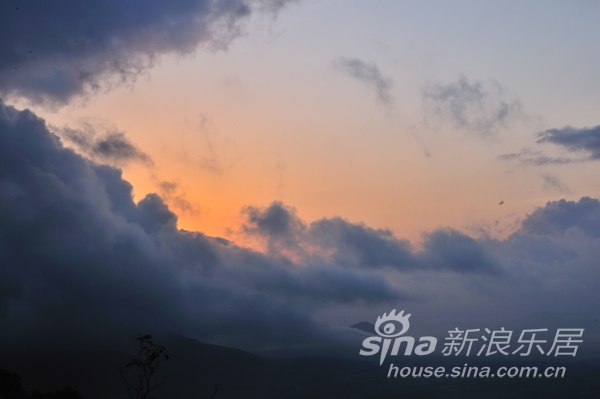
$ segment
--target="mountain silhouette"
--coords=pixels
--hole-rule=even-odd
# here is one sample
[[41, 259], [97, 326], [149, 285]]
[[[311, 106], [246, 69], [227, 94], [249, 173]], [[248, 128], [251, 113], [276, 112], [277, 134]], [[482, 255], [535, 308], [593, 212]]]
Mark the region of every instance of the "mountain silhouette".
[[[600, 391], [600, 359], [570, 360], [541, 358], [518, 362], [514, 359], [504, 359], [497, 361], [482, 359], [480, 363], [494, 367], [522, 365], [531, 366], [538, 364], [542, 367], [549, 364], [567, 366], [567, 375], [561, 379], [507, 379], [387, 378], [390, 362], [379, 367], [378, 356], [343, 359], [321, 356], [286, 358], [265, 358], [237, 349], [203, 343], [196, 340], [180, 336], [156, 337], [155, 341], [165, 346], [170, 358], [161, 371], [168, 375], [167, 381], [154, 392], [157, 399], [210, 399], [218, 386], [215, 399], [348, 398], [444, 398], [451, 397], [462, 398], [501, 397], [520, 398], [541, 397], [555, 399], [569, 397], [576, 391], [578, 398], [597, 398]], [[46, 392], [54, 391], [67, 385], [81, 393], [85, 399], [128, 399], [126, 389], [118, 370], [131, 360], [133, 353], [117, 351], [80, 352], [76, 353], [41, 351], [21, 353], [0, 353], [0, 368], [18, 373], [22, 379], [24, 388], [30, 391], [37, 389]], [[466, 359], [432, 355], [428, 356], [391, 357], [390, 361], [401, 367], [410, 366], [461, 366]], [[365, 329], [371, 334], [373, 325], [365, 322], [356, 324], [353, 328]], [[469, 366], [476, 365], [476, 359], [468, 359]]]

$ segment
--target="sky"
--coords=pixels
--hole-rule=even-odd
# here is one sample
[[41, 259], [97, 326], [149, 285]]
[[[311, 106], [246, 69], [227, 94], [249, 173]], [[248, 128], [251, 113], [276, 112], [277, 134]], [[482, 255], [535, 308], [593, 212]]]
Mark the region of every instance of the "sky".
[[58, 345], [95, 334], [109, 336], [140, 328], [177, 333], [258, 353], [321, 353], [360, 341], [359, 333], [345, 328], [394, 308], [411, 309], [423, 329], [441, 333], [460, 321], [476, 325], [505, 323], [515, 327], [586, 327], [590, 342], [599, 343], [600, 176], [596, 171], [600, 157], [600, 57], [599, 6], [598, 2], [518, 1], [498, 2], [446, 1], [307, 1], [257, 0], [105, 1], [46, 3], [10, 0], [0, 5], [0, 199], [0, 255], [3, 277], [0, 286], [1, 342], [8, 345], [50, 341]]

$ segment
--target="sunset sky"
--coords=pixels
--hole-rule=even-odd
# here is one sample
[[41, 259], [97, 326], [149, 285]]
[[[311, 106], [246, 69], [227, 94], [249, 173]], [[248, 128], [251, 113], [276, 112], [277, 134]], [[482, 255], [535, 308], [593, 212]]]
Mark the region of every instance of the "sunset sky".
[[[360, 342], [354, 331], [335, 331], [394, 308], [411, 309], [420, 325], [441, 333], [461, 319], [479, 325], [505, 322], [517, 327], [588, 327], [589, 342], [600, 343], [598, 324], [600, 237], [600, 51], [600, 3], [592, 1], [228, 1], [97, 1], [54, 4], [11, 0], [3, 3], [0, 16], [1, 180], [0, 258], [5, 261], [0, 304], [4, 313], [2, 343], [43, 340], [32, 329], [51, 323], [48, 315], [114, 331], [157, 328], [261, 353]], [[78, 335], [52, 325], [57, 337]], [[282, 330], [269, 336], [276, 315]]]
[[[64, 127], [81, 128], [84, 123], [98, 134], [120, 131], [154, 163], [123, 162], [124, 177], [132, 183], [137, 201], [150, 192], [160, 193], [179, 216], [179, 227], [223, 236], [240, 226], [240, 210], [245, 206], [264, 206], [277, 199], [291, 205], [308, 221], [336, 215], [377, 228], [387, 228], [418, 243], [421, 233], [445, 225], [472, 233], [504, 237], [517, 228], [520, 219], [549, 200], [599, 195], [600, 177], [591, 163], [530, 165], [524, 157], [502, 161], [502, 155], [532, 151], [530, 158], [541, 156], [583, 159], [588, 153], [568, 153], [568, 148], [536, 143], [538, 131], [554, 128], [596, 126], [600, 99], [600, 52], [600, 33], [596, 21], [599, 6], [594, 2], [411, 2], [307, 1], [290, 5], [277, 16], [258, 16], [243, 27], [243, 34], [224, 49], [199, 49], [188, 54], [166, 54], [130, 84], [116, 86], [57, 109], [31, 108], [59, 130]], [[160, 183], [173, 183], [168, 194]]]

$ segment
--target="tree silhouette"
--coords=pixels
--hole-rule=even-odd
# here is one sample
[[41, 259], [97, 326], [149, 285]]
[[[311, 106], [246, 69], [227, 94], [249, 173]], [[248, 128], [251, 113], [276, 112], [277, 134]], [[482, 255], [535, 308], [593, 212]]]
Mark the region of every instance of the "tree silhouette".
[[28, 396], [24, 390], [22, 384], [22, 379], [18, 374], [14, 373], [1, 369], [0, 370], [0, 398], [15, 399], [24, 398]]
[[125, 375], [123, 369], [120, 370], [120, 374], [126, 385], [129, 397], [132, 399], [151, 399], [154, 397], [147, 396], [153, 391], [160, 386], [165, 383], [168, 375], [164, 375], [161, 379], [157, 377], [156, 372], [161, 363], [161, 359], [169, 360], [169, 356], [165, 353], [166, 347], [155, 344], [152, 340], [152, 335], [137, 334], [136, 340], [139, 341], [139, 348], [138, 357], [133, 359], [125, 365], [125, 369], [136, 368], [138, 373], [131, 383]]

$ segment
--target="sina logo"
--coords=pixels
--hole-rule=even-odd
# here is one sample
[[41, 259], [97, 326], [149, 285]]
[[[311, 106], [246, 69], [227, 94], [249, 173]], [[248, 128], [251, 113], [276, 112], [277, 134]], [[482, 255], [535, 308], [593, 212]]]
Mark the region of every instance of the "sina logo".
[[428, 355], [434, 351], [437, 343], [437, 338], [430, 336], [420, 337], [418, 341], [419, 343], [415, 348], [415, 338], [410, 336], [401, 336], [408, 330], [410, 326], [409, 318], [410, 314], [404, 315], [404, 310], [397, 314], [395, 309], [388, 315], [385, 313], [377, 318], [375, 325], [375, 332], [379, 335], [366, 338], [362, 343], [363, 348], [359, 353], [363, 356], [373, 356], [380, 352], [380, 365], [383, 364], [393, 340], [393, 344], [390, 355], [397, 356], [403, 343], [405, 343], [404, 352], [404, 356], [410, 356], [413, 352], [419, 356]]

